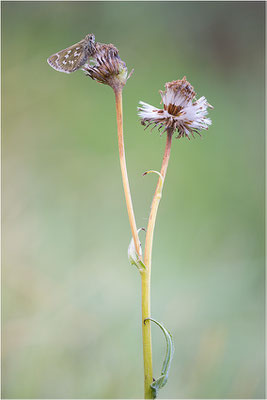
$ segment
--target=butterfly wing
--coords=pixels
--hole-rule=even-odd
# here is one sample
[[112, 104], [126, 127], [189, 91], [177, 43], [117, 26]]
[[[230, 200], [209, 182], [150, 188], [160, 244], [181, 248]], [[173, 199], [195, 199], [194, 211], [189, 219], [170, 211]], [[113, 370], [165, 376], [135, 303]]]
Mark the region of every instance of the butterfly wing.
[[49, 65], [56, 70], [61, 72], [70, 73], [75, 71], [82, 67], [86, 62], [88, 58], [88, 55], [84, 44], [84, 40], [83, 40], [71, 46], [52, 55], [47, 59]]

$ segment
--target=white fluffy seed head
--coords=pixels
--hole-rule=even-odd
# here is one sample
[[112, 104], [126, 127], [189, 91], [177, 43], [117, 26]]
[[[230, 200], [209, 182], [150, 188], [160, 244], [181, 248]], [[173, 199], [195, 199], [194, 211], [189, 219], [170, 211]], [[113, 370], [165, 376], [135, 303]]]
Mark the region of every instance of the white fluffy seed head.
[[200, 131], [209, 127], [212, 123], [210, 119], [205, 116], [208, 114], [208, 107], [213, 108], [207, 101], [204, 95], [196, 101], [194, 89], [189, 82], [186, 81], [186, 76], [181, 80], [173, 81], [165, 84], [165, 91], [160, 91], [163, 104], [163, 109], [159, 109], [141, 101], [138, 113], [141, 119], [141, 123], [147, 127], [149, 126], [156, 127], [160, 130], [163, 128], [162, 133], [169, 129], [171, 129], [178, 132], [177, 138], [186, 136], [186, 137], [190, 138], [190, 133], [194, 138], [194, 133], [200, 134]]

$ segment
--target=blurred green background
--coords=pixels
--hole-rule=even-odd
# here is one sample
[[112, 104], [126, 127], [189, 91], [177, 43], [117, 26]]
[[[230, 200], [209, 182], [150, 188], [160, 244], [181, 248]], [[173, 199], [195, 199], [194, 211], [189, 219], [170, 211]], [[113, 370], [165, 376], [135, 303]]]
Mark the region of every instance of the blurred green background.
[[[144, 170], [160, 169], [166, 139], [156, 132], [144, 131], [138, 120], [136, 109], [140, 99], [159, 108], [160, 100], [159, 92], [167, 81], [181, 79], [185, 74], [200, 98], [203, 94], [214, 107], [210, 114], [214, 125], [200, 138], [175, 140], [156, 226], [152, 270], [152, 316], [163, 323], [173, 333], [176, 350], [167, 386], [160, 393], [160, 398], [264, 398], [264, 2], [2, 2], [2, 104], [3, 250], [2, 295], [3, 398], [141, 398], [143, 394], [143, 376], [140, 301], [140, 278], [136, 269], [128, 265], [127, 248], [131, 237], [124, 200], [118, 156], [114, 96], [111, 88], [96, 83], [79, 71], [70, 75], [54, 71], [46, 62], [47, 56], [80, 40], [88, 33], [94, 32], [98, 41], [116, 45], [129, 70], [136, 70], [124, 89], [124, 118], [127, 164], [138, 227], [146, 226], [156, 179], [153, 175], [142, 177]], [[158, 328], [153, 326], [153, 360], [155, 377], [159, 376], [165, 349], [164, 339]]]

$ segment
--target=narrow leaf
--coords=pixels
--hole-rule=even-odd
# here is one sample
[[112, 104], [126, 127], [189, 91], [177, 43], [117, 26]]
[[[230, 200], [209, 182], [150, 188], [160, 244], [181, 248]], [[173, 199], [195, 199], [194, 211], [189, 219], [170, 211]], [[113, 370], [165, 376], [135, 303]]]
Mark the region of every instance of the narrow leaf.
[[[141, 259], [136, 251], [134, 241], [132, 237], [128, 249], [128, 258], [131, 265], [135, 265], [138, 269], [141, 272], [145, 270], [146, 269], [145, 265]], [[138, 228], [138, 234], [140, 230], [144, 230], [144, 228], [140, 228], [139, 230]], [[141, 244], [140, 242], [140, 246], [141, 256], [142, 256]]]
[[174, 354], [174, 344], [172, 336], [168, 330], [161, 324], [157, 321], [151, 318], [148, 318], [144, 321], [148, 320], [152, 320], [151, 321], [158, 325], [163, 332], [166, 340], [166, 345], [167, 345], [165, 358], [163, 363], [160, 377], [154, 381], [153, 382], [150, 386], [151, 386], [152, 392], [154, 399], [157, 397], [159, 389], [166, 385], [171, 364], [172, 359]]
[[160, 184], [160, 185], [158, 189], [160, 193], [162, 191], [163, 183], [164, 183], [164, 179], [160, 172], [154, 170], [150, 170], [145, 172], [144, 171], [143, 176], [144, 176], [151, 173], [155, 173], [155, 174], [159, 175], [160, 179], [161, 177]]

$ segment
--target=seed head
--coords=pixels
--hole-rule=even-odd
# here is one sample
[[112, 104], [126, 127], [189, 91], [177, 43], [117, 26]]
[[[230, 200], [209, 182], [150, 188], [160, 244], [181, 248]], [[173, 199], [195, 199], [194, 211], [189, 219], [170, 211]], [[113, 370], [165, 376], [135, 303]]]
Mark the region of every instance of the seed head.
[[152, 126], [153, 130], [156, 126], [161, 133], [161, 134], [168, 130], [178, 131], [176, 138], [186, 137], [190, 140], [190, 133], [194, 138], [194, 132], [200, 135], [200, 131], [203, 129], [207, 130], [212, 123], [210, 119], [206, 117], [208, 107], [213, 108], [207, 101], [205, 97], [203, 96], [196, 101], [195, 97], [196, 94], [191, 84], [183, 76], [183, 79], [166, 83], [165, 86], [165, 91], [160, 91], [163, 104], [163, 109], [159, 109], [141, 101], [140, 102], [141, 105], [138, 109], [138, 113], [141, 118], [141, 124], [147, 127]]
[[93, 56], [91, 63], [84, 66], [83, 69], [87, 76], [89, 76], [100, 83], [105, 84], [111, 86], [115, 90], [122, 87], [126, 84], [127, 78], [127, 68], [125, 63], [121, 59], [119, 55], [118, 49], [112, 44], [106, 44], [96, 43], [96, 50]]

